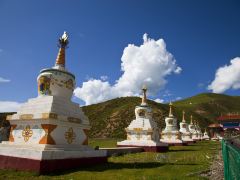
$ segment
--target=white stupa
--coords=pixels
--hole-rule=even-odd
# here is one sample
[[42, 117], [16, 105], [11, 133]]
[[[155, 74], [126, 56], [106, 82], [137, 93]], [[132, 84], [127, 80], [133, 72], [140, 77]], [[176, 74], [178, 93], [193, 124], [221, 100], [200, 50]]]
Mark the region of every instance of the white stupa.
[[164, 130], [163, 130], [161, 134], [162, 136], [160, 141], [166, 143], [168, 143], [170, 145], [182, 145], [186, 144], [181, 139], [181, 134], [178, 129], [177, 123], [177, 119], [173, 116], [172, 109], [172, 104], [170, 101], [169, 107], [170, 105], [169, 116], [170, 117], [166, 117], [165, 120], [166, 126]]
[[190, 123], [188, 127], [189, 127], [189, 131], [191, 132], [192, 138], [195, 142], [196, 141], [199, 140], [197, 130], [196, 132], [196, 128], [194, 124], [193, 123], [193, 118], [191, 114], [191, 119]]
[[181, 133], [181, 139], [185, 142], [189, 143], [193, 143], [194, 142], [192, 138], [191, 139], [191, 134], [189, 130], [188, 125], [186, 122], [185, 117], [185, 113], [183, 110], [182, 117], [182, 122], [180, 122], [180, 130], [179, 130]]
[[30, 99], [24, 104], [22, 106], [16, 114], [8, 117], [11, 127], [9, 142], [5, 141], [0, 144], [0, 168], [7, 168], [21, 170], [29, 170], [44, 173], [64, 169], [78, 167], [81, 165], [93, 164], [107, 161], [106, 151], [100, 150], [95, 150], [88, 146], [88, 136], [87, 134], [90, 128], [89, 121], [78, 104], [71, 101], [71, 99], [75, 85], [75, 76], [65, 69], [65, 49], [68, 44], [68, 37], [65, 31], [63, 35], [59, 40], [59, 52], [57, 57], [55, 66], [52, 68], [42, 70], [37, 78], [38, 86], [38, 97]]
[[204, 140], [210, 140], [210, 138], [208, 134], [206, 128], [202, 138]]
[[197, 136], [198, 140], [202, 140], [203, 134], [200, 127], [198, 122], [196, 120], [195, 125], [195, 127], [197, 132]]
[[125, 129], [127, 133], [127, 140], [121, 141], [122, 142], [117, 142], [117, 146], [120, 147], [141, 147], [146, 151], [151, 151], [158, 152], [167, 151], [168, 149], [168, 144], [162, 143], [159, 141], [160, 137], [159, 129], [156, 122], [153, 120], [152, 115], [152, 111], [151, 107], [148, 106], [147, 101], [146, 95], [147, 89], [146, 87], [143, 87], [143, 93], [142, 102], [140, 106], [136, 106], [135, 111], [136, 120], [135, 118], [126, 129]]

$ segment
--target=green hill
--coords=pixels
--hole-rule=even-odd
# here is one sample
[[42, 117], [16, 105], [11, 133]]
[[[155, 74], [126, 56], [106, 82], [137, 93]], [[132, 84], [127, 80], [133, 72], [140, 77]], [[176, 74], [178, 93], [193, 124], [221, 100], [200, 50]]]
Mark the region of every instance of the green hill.
[[[86, 106], [83, 107], [83, 110], [89, 118], [92, 127], [90, 133], [90, 137], [98, 137], [125, 138], [125, 130], [124, 130], [135, 117], [134, 111], [135, 107], [141, 103], [141, 99], [137, 97], [123, 97], [110, 100], [102, 103]], [[230, 112], [240, 112], [240, 96], [230, 96], [221, 94], [205, 93], [206, 94], [201, 94], [179, 101], [173, 102], [174, 108], [174, 114], [180, 121], [182, 118], [182, 111], [184, 110], [186, 113], [186, 119], [188, 123], [190, 120], [190, 116], [192, 113], [194, 120], [198, 120], [201, 128], [203, 129], [211, 123], [216, 122], [216, 117], [222, 114], [226, 114]], [[153, 117], [158, 124], [161, 129], [165, 127], [164, 117], [168, 116], [168, 112], [169, 108], [168, 105], [154, 102], [155, 101], [148, 100], [148, 104], [152, 107], [153, 111]]]

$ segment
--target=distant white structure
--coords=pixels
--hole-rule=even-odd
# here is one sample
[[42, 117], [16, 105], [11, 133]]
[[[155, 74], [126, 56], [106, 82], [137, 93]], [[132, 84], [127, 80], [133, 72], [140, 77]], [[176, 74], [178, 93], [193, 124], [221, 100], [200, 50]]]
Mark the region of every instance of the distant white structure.
[[169, 116], [165, 118], [165, 122], [166, 126], [164, 130], [162, 131], [161, 136], [162, 136], [160, 140], [161, 142], [168, 143], [170, 145], [182, 145], [186, 144], [181, 139], [181, 134], [178, 129], [177, 123], [177, 119], [173, 116], [172, 109], [172, 104], [170, 101], [169, 107], [170, 105]]
[[182, 122], [180, 122], [180, 130], [179, 130], [181, 134], [181, 137], [182, 141], [189, 143], [193, 143], [194, 142], [192, 138], [191, 137], [191, 132], [189, 131], [188, 124], [186, 122], [185, 117], [185, 113], [183, 110], [182, 115]]
[[196, 132], [196, 128], [194, 124], [193, 123], [193, 117], [191, 114], [191, 120], [189, 126], [189, 131], [191, 132], [192, 138], [195, 142], [196, 141], [199, 140], [197, 130]]
[[205, 140], [210, 140], [210, 138], [208, 134], [206, 128], [202, 139]]
[[167, 151], [168, 149], [168, 144], [162, 143], [159, 141], [160, 137], [160, 134], [159, 129], [156, 122], [153, 120], [152, 115], [152, 111], [151, 107], [148, 106], [147, 101], [146, 95], [147, 89], [146, 87], [143, 87], [143, 93], [142, 102], [140, 106], [136, 106], [135, 111], [136, 120], [135, 118], [126, 129], [125, 129], [127, 133], [127, 140], [121, 141], [122, 142], [117, 142], [117, 146], [120, 147], [141, 147], [146, 151], [151, 151], [158, 152]]
[[107, 161], [107, 152], [103, 150], [95, 150], [88, 145], [88, 132], [90, 128], [89, 121], [77, 103], [72, 102], [71, 100], [75, 86], [75, 76], [65, 69], [65, 48], [68, 43], [68, 37], [65, 31], [64, 34], [59, 40], [59, 50], [55, 65], [53, 68], [43, 69], [37, 78], [38, 86], [38, 97], [30, 99], [21, 107], [17, 113], [7, 117], [11, 125], [11, 129], [10, 133], [9, 142], [5, 141], [0, 144], [0, 162], [6, 162], [4, 163], [0, 163], [0, 168], [8, 168], [22, 170], [27, 170], [36, 171], [40, 173], [44, 173], [64, 169], [77, 167], [81, 164], [94, 164]]
[[197, 138], [198, 140], [202, 140], [203, 134], [200, 127], [198, 122], [196, 120], [195, 124], [195, 128], [197, 132]]

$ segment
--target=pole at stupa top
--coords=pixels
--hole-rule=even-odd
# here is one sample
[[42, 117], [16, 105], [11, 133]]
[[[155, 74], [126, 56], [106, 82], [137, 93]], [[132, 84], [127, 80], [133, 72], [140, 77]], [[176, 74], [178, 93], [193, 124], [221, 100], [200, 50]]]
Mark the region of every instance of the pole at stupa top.
[[191, 120], [190, 124], [193, 125], [193, 116], [192, 115], [190, 116]]
[[172, 107], [173, 105], [171, 101], [170, 100], [169, 107], [170, 107], [169, 112], [169, 117], [173, 117]]
[[185, 119], [185, 111], [183, 111], [182, 114], [182, 122], [185, 123], [186, 122]]
[[143, 94], [142, 98], [142, 102], [141, 105], [147, 105], [147, 96], [146, 98], [147, 87], [144, 85], [142, 88]]
[[65, 67], [65, 50], [69, 42], [67, 33], [66, 32], [65, 30], [63, 34], [59, 39], [58, 45], [59, 47], [59, 51], [57, 56], [55, 65], [56, 67], [60, 67], [64, 69]]

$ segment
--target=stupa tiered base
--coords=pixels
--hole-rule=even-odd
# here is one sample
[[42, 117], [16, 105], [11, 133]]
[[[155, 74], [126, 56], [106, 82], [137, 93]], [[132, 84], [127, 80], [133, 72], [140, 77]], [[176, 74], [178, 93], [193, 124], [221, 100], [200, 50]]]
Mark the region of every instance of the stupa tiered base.
[[166, 143], [170, 146], [187, 146], [188, 144], [188, 142], [185, 142], [181, 140], [171, 140], [161, 139], [161, 142]]
[[192, 139], [188, 137], [184, 138], [185, 137], [182, 137], [182, 141], [185, 143], [190, 144], [196, 143], [197, 142]]
[[149, 141], [142, 141], [144, 140], [138, 141], [125, 140], [121, 142], [116, 143], [118, 147], [140, 147], [146, 152], [164, 152], [168, 151], [169, 147], [168, 149], [168, 144], [159, 142]]
[[190, 135], [184, 135], [186, 136], [182, 135], [182, 140], [184, 143], [191, 144], [196, 143], [196, 141], [194, 141], [191, 137], [190, 139]]
[[167, 133], [163, 131], [162, 134], [162, 139], [160, 139], [161, 142], [166, 143], [171, 146], [180, 146], [187, 145], [187, 142], [185, 142], [179, 139], [180, 134], [179, 131], [175, 132], [171, 131], [173, 132], [169, 132]]
[[209, 136], [203, 136], [202, 140], [210, 140]]
[[107, 162], [106, 151], [99, 150], [94, 150], [87, 146], [75, 147], [77, 146], [70, 146], [48, 145], [28, 146], [26, 145], [15, 145], [11, 143], [5, 142], [0, 145], [0, 169], [11, 169], [20, 170], [33, 171], [38, 173], [43, 174], [59, 170], [66, 170], [71, 168], [75, 168], [88, 165], [93, 165]]

